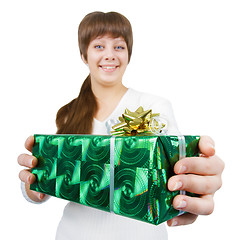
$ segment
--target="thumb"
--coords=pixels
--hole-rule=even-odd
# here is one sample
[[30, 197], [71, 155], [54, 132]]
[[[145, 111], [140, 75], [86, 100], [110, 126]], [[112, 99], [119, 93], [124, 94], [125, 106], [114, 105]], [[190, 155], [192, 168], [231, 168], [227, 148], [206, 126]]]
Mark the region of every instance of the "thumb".
[[212, 138], [208, 136], [201, 136], [199, 142], [199, 147], [200, 153], [201, 153], [206, 156], [209, 157], [215, 155], [215, 144]]

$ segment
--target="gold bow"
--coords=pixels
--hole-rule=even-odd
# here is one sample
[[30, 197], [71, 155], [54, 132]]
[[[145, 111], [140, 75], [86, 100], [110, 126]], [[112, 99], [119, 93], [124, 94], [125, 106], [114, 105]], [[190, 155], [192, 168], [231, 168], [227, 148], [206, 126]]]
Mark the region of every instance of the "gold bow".
[[151, 109], [149, 110], [144, 111], [143, 107], [141, 106], [134, 112], [132, 112], [126, 108], [125, 113], [121, 116], [119, 117], [120, 123], [117, 124], [112, 127], [113, 131], [111, 131], [112, 136], [113, 135], [124, 136], [147, 135], [153, 135], [153, 131], [152, 133], [151, 128], [152, 121], [156, 121], [154, 123], [154, 128], [160, 132], [162, 131], [160, 130], [166, 126], [162, 123], [160, 127], [159, 124], [155, 119], [152, 118], [159, 116], [159, 113], [153, 114]]

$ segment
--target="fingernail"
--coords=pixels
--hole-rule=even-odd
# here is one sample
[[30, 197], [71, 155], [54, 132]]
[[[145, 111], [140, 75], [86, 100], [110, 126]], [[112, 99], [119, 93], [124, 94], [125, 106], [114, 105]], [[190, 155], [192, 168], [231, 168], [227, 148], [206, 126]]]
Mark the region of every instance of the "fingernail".
[[179, 190], [182, 186], [182, 182], [178, 181], [179, 182], [176, 182], [173, 188], [173, 191]]
[[182, 173], [186, 172], [187, 169], [186, 166], [182, 165], [184, 166], [180, 166], [180, 168], [178, 172], [179, 174]]
[[33, 158], [30, 163], [32, 168], [33, 165]]
[[181, 200], [176, 208], [179, 209], [185, 208], [187, 206], [187, 202], [185, 200]]
[[42, 193], [39, 194], [39, 198], [41, 201], [44, 197], [44, 194]]
[[27, 179], [27, 183], [30, 184], [31, 176], [28, 176]]
[[31, 167], [35, 166], [34, 165], [35, 158], [34, 157], [31, 161]]
[[213, 149], [215, 150], [215, 146], [213, 144], [209, 143], [208, 142], [208, 146]]
[[177, 220], [173, 220], [171, 226], [171, 227], [175, 226], [179, 225], [178, 224]]

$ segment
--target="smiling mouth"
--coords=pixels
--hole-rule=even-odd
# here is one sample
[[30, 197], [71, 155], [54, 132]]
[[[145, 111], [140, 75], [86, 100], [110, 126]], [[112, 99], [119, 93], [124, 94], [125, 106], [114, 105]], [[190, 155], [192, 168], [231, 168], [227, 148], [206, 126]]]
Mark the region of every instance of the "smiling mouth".
[[102, 70], [106, 71], [111, 72], [117, 69], [119, 66], [105, 66], [101, 65], [99, 66]]

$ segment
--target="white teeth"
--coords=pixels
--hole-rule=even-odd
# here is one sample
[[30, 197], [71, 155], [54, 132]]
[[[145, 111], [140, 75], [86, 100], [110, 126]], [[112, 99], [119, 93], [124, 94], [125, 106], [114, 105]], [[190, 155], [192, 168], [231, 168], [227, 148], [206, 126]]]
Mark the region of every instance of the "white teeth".
[[115, 69], [117, 67], [113, 66], [102, 66], [103, 69]]

